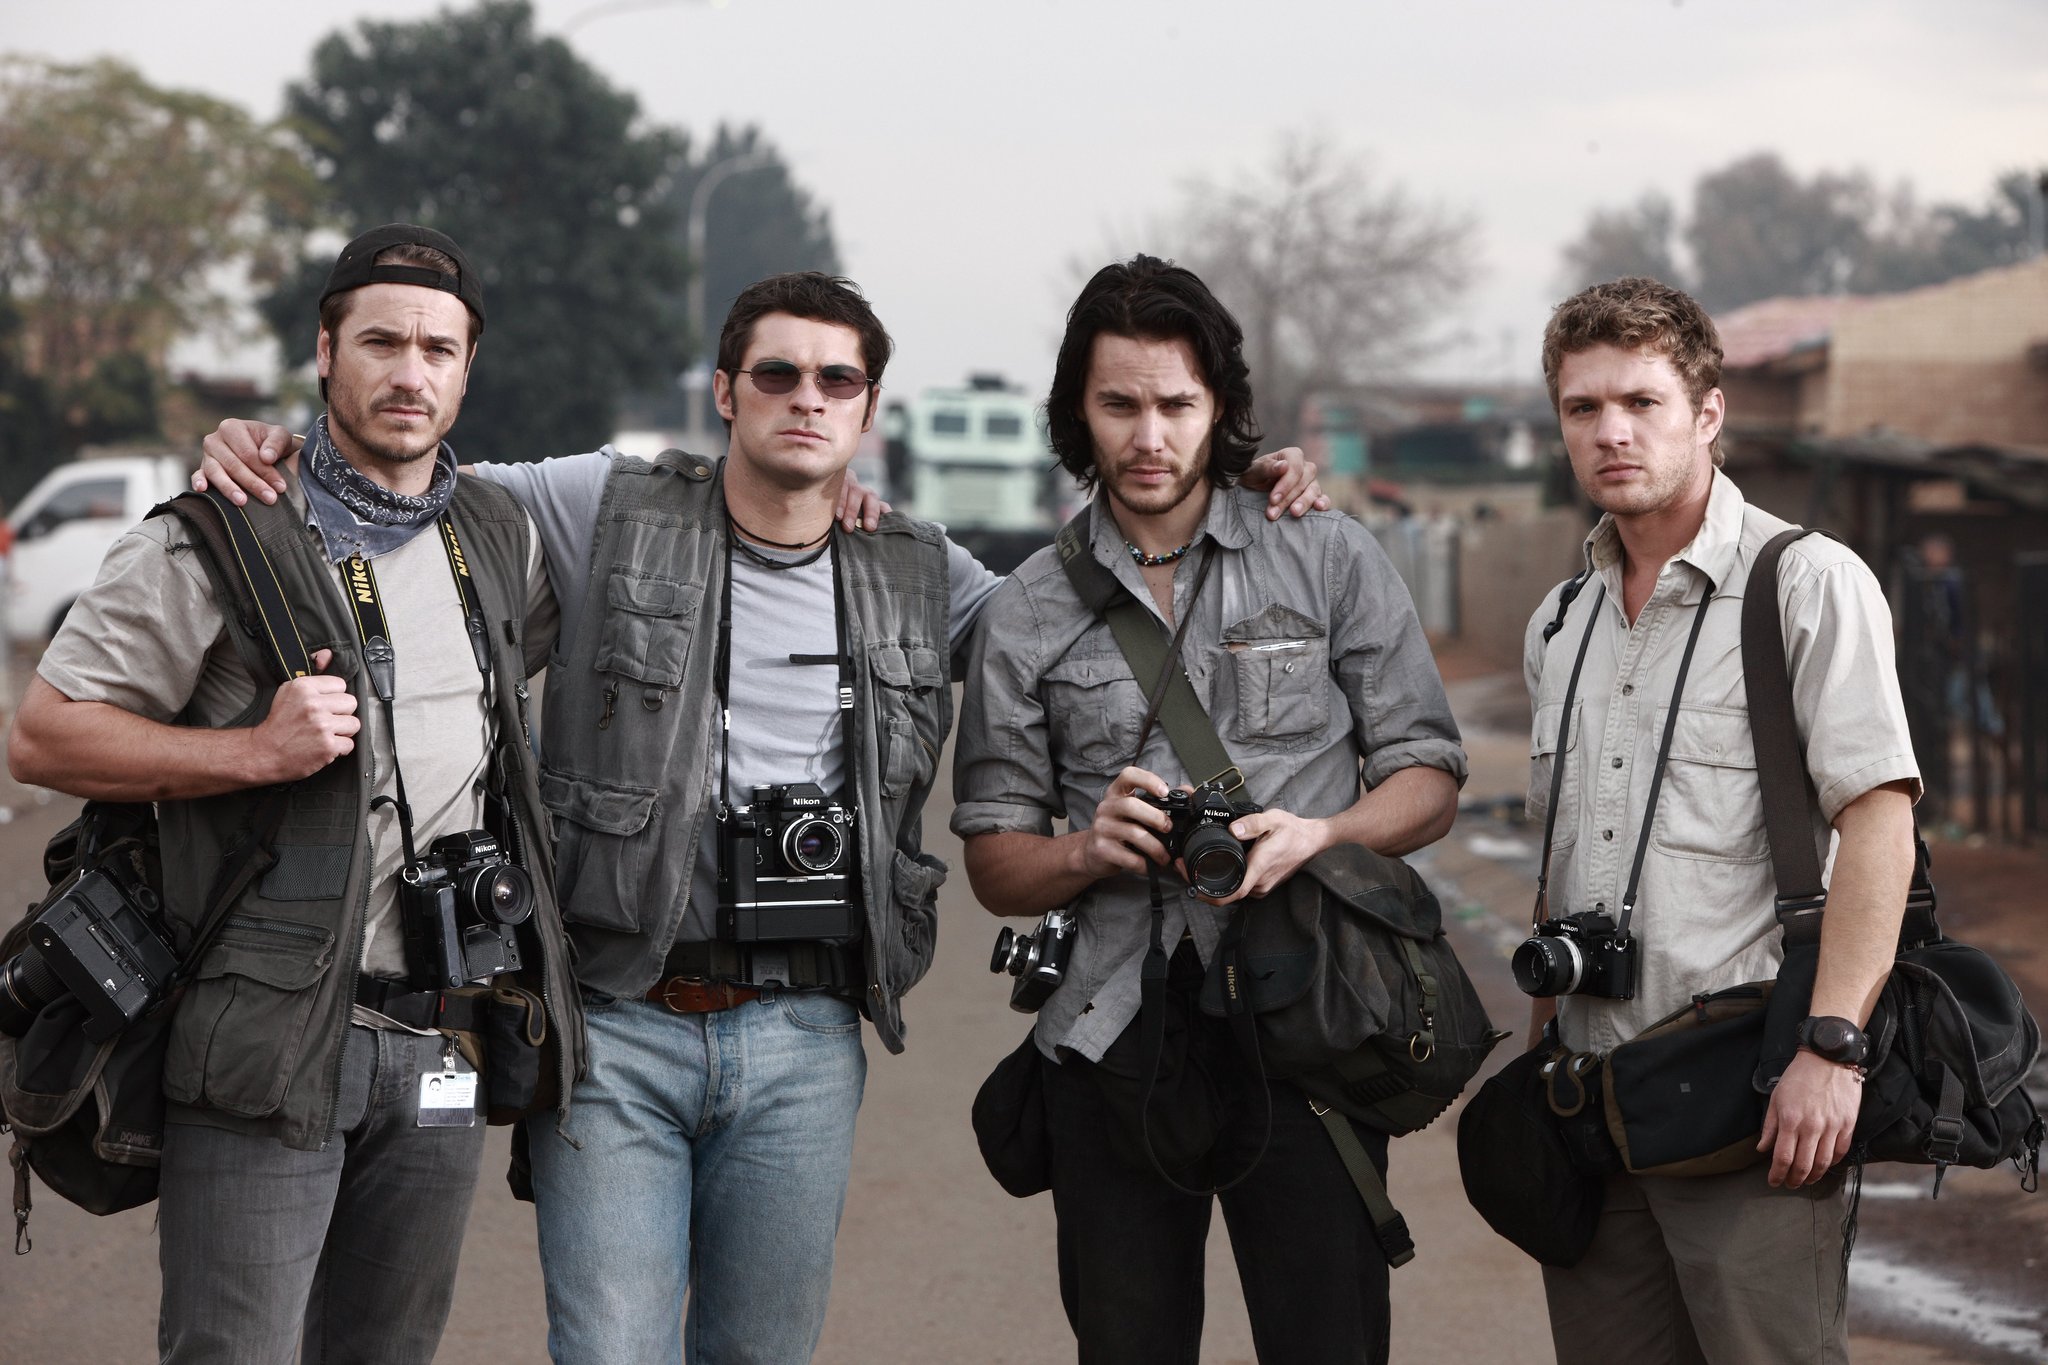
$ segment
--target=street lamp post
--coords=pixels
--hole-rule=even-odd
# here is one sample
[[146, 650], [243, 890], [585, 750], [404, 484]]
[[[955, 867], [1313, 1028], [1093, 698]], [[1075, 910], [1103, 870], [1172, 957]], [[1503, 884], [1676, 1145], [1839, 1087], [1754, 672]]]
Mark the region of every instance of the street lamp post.
[[706, 214], [713, 191], [730, 176], [771, 164], [771, 155], [757, 151], [726, 158], [710, 166], [699, 180], [692, 193], [687, 220], [687, 238], [691, 270], [686, 306], [702, 355], [689, 371], [687, 426], [689, 438], [694, 448], [705, 434], [703, 393], [709, 388], [710, 365], [715, 361], [705, 302]]

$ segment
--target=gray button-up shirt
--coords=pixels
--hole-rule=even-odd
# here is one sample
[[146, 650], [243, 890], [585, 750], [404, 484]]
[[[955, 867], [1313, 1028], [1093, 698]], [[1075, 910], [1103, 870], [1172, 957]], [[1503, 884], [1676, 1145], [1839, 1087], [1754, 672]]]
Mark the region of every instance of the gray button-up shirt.
[[[1557, 613], [1554, 589], [1532, 618], [1525, 641], [1525, 670], [1534, 708], [1528, 810], [1540, 822], [1546, 813], [1572, 663], [1590, 620], [1593, 632], [1571, 712], [1548, 883], [1553, 917], [1590, 909], [1618, 915], [1635, 854], [1680, 656], [1710, 582], [1714, 590], [1684, 689], [1630, 927], [1641, 953], [1636, 997], [1628, 1002], [1573, 994], [1558, 999], [1562, 1038], [1575, 1049], [1608, 1050], [1702, 993], [1774, 975], [1782, 955], [1774, 910], [1775, 891], [1743, 677], [1740, 623], [1749, 570], [1763, 544], [1789, 524], [1746, 504], [1735, 484], [1717, 470], [1704, 523], [1692, 542], [1669, 561], [1632, 626], [1623, 613], [1621, 547], [1611, 516], [1598, 523], [1585, 543], [1593, 575], [1547, 647], [1540, 631]], [[1797, 723], [1820, 808], [1812, 822], [1816, 848], [1825, 861], [1831, 821], [1854, 799], [1883, 784], [1918, 779], [1897, 682], [1889, 612], [1873, 574], [1840, 542], [1812, 535], [1793, 543], [1780, 561], [1778, 590]]]
[[[1229, 488], [1215, 491], [1196, 549], [1176, 567], [1175, 620], [1183, 618], [1203, 554], [1219, 556], [1195, 605], [1181, 654], [1188, 676], [1246, 780], [1243, 796], [1308, 817], [1333, 816], [1402, 767], [1435, 766], [1463, 781], [1466, 762], [1436, 667], [1406, 589], [1372, 536], [1349, 516], [1324, 512], [1278, 526], [1263, 519], [1264, 497]], [[997, 591], [986, 609], [969, 672], [957, 745], [953, 830], [962, 837], [1009, 830], [1051, 835], [1055, 818], [1085, 830], [1113, 778], [1133, 759], [1146, 700], [1108, 627], [1079, 601], [1052, 548], [1035, 554]], [[1147, 878], [1123, 875], [1098, 882], [1078, 900], [1078, 934], [1065, 981], [1039, 1013], [1035, 1037], [1048, 1056], [1062, 1045], [1097, 1060], [1136, 1015], [1151, 911]], [[1195, 899], [1168, 869], [1167, 944], [1189, 931], [1204, 962], [1210, 959], [1228, 911]], [[1138, 601], [1158, 614], [1103, 497], [1097, 496], [1091, 549]], [[1187, 773], [1157, 725], [1134, 761], [1178, 787], [1213, 775]]]

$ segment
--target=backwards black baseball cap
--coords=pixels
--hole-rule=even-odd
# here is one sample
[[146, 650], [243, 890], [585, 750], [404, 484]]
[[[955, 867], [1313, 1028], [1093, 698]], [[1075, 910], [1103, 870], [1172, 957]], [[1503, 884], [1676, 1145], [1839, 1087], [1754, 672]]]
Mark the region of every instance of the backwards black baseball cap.
[[[358, 236], [344, 247], [332, 268], [320, 300], [323, 305], [329, 296], [375, 283], [397, 283], [437, 289], [456, 295], [474, 316], [480, 333], [485, 319], [482, 284], [460, 247], [445, 234], [414, 224], [397, 223], [380, 226]], [[388, 248], [405, 245], [427, 246], [444, 254], [455, 263], [456, 273], [451, 275], [428, 267], [399, 263], [375, 264], [376, 257]]]

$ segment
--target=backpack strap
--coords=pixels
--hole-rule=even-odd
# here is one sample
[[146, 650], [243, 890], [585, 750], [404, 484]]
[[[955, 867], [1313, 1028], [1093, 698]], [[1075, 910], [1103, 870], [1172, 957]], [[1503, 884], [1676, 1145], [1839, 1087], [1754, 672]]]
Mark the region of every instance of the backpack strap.
[[1348, 1118], [1342, 1112], [1310, 1100], [1311, 1107], [1325, 1127], [1368, 1212], [1376, 1238], [1392, 1269], [1414, 1259], [1415, 1246], [1405, 1219], [1392, 1204], [1384, 1183]]
[[205, 493], [185, 492], [151, 509], [150, 515], [174, 515], [205, 545], [215, 585], [222, 596], [223, 616], [233, 620], [254, 644], [277, 683], [312, 674], [313, 667], [276, 571], [251, 522], [246, 508], [229, 502], [219, 491], [209, 488]]

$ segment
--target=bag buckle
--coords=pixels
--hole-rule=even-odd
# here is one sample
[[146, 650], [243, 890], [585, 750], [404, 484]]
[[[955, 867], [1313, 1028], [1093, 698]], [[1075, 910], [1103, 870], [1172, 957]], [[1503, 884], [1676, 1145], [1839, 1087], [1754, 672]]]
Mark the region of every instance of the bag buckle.
[[1240, 767], [1234, 763], [1200, 785], [1218, 785], [1227, 794], [1242, 790], [1245, 784], [1244, 776]]

